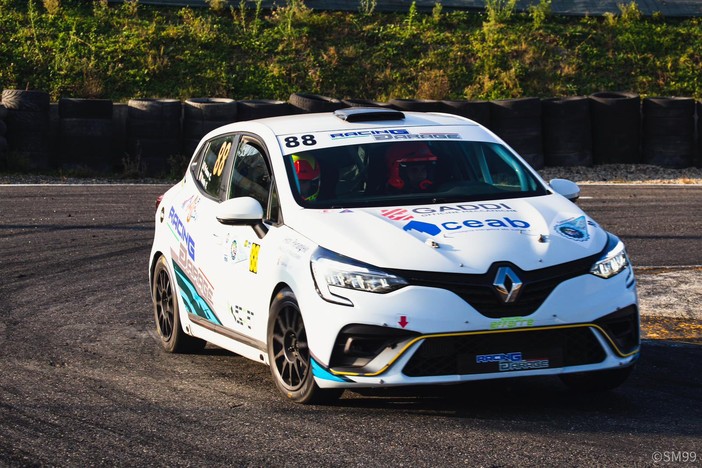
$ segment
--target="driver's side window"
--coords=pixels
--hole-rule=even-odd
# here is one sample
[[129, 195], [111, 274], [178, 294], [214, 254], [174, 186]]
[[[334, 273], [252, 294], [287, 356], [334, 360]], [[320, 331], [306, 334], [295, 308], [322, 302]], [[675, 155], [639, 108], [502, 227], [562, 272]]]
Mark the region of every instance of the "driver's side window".
[[230, 198], [249, 196], [257, 200], [266, 212], [268, 205], [269, 194], [271, 190], [271, 176], [268, 168], [263, 150], [254, 142], [244, 139], [237, 148], [231, 174], [229, 193]]

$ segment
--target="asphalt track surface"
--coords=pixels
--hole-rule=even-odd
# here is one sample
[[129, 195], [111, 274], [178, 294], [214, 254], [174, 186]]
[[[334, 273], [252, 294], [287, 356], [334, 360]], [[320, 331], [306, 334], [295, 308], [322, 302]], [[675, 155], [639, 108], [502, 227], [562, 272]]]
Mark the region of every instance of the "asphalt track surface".
[[[0, 465], [117, 466], [654, 466], [686, 461], [677, 466], [700, 466], [702, 456], [702, 346], [645, 340], [638, 369], [622, 387], [605, 395], [581, 395], [565, 390], [557, 379], [519, 379], [459, 387], [362, 394], [347, 391], [336, 405], [303, 407], [283, 400], [275, 389], [267, 367], [213, 347], [193, 355], [167, 355], [154, 339], [147, 275], [147, 260], [153, 233], [154, 200], [164, 186], [0, 186]], [[702, 187], [584, 186], [580, 205], [605, 227], [624, 237], [635, 265], [672, 267], [684, 270], [702, 264], [700, 213]]]

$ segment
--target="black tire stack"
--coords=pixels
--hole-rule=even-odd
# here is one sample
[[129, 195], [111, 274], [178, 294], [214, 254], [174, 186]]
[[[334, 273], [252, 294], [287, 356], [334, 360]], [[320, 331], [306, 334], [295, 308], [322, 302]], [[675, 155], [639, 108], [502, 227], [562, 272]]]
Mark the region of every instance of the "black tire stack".
[[169, 160], [176, 158], [181, 154], [181, 124], [182, 104], [180, 100], [170, 99], [130, 99], [128, 103], [126, 128], [127, 132], [127, 155], [123, 162], [126, 172], [132, 172], [136, 169], [139, 173], [150, 176], [158, 176], [166, 174], [170, 168]]
[[606, 164], [623, 163], [634, 164], [640, 162], [641, 104], [640, 96], [634, 93], [618, 92], [601, 92], [589, 95], [592, 130], [592, 140], [593, 160], [595, 164]]
[[87, 99], [63, 98], [58, 101], [59, 127], [59, 159], [60, 167], [64, 169], [85, 169], [100, 173], [108, 173], [114, 171], [118, 164], [118, 156], [113, 149], [113, 104], [111, 100], [101, 99]]
[[489, 101], [491, 105], [490, 114], [490, 129], [503, 139], [533, 167], [538, 170], [544, 166], [541, 114], [541, 100], [537, 98], [528, 98]]
[[542, 125], [545, 165], [550, 166], [591, 166], [593, 163], [591, 126], [589, 101], [586, 96], [548, 99], [542, 100]]
[[342, 102], [346, 107], [368, 107], [393, 108], [389, 103], [385, 103], [366, 99], [348, 98], [350, 99], [343, 99]]
[[398, 110], [425, 112], [447, 112], [446, 106], [443, 101], [437, 100], [409, 99], [392, 99], [388, 102], [390, 106]]
[[7, 130], [7, 126], [5, 122], [8, 112], [4, 105], [0, 103], [0, 170], [3, 170], [7, 168], [7, 158], [6, 154], [8, 149], [8, 143], [6, 137]]
[[205, 134], [221, 126], [234, 122], [238, 120], [238, 103], [232, 99], [224, 98], [190, 98], [185, 101], [183, 105], [183, 154], [190, 157], [194, 152], [199, 142]]
[[261, 99], [257, 100], [246, 100], [238, 101], [238, 120], [243, 121], [272, 117], [291, 115], [298, 113], [296, 108], [286, 101]]
[[643, 161], [648, 164], [674, 168], [681, 168], [693, 165], [695, 154], [695, 100], [691, 98], [657, 97], [648, 97], [643, 99], [642, 105], [643, 127]]
[[487, 127], [490, 127], [490, 101], [472, 100], [459, 100], [455, 101], [449, 100], [444, 100], [445, 112], [467, 118]]
[[2, 91], [2, 103], [8, 112], [5, 122], [7, 127], [6, 136], [9, 149], [15, 153], [17, 158], [13, 163], [18, 169], [37, 170], [50, 169], [53, 165], [50, 149], [50, 95], [44, 91], [7, 89]]
[[332, 112], [339, 109], [347, 107], [343, 102], [337, 99], [321, 95], [304, 93], [292, 93], [287, 101], [300, 113], [309, 113]]

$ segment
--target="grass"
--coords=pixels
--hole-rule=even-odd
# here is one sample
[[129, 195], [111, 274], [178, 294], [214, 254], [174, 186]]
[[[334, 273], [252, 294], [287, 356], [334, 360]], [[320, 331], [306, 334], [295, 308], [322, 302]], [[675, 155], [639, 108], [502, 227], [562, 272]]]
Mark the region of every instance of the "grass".
[[363, 1], [356, 14], [310, 10], [302, 0], [288, 0], [271, 10], [261, 9], [261, 1], [235, 4], [211, 0], [208, 8], [169, 8], [141, 5], [135, 0], [109, 5], [106, 0], [0, 0], [0, 87], [8, 89], [39, 89], [49, 92], [54, 100], [63, 97], [100, 97], [122, 102], [135, 97], [228, 97], [236, 99], [287, 99], [292, 92], [310, 92], [338, 98], [364, 98], [383, 102], [395, 98], [444, 99], [500, 99], [528, 96], [543, 97], [584, 95], [599, 91], [632, 91], [644, 96], [684, 96], [702, 98], [702, 21], [698, 18], [670, 19], [657, 15], [643, 18], [635, 4], [621, 4], [619, 14], [580, 18], [551, 16], [549, 0], [543, 0], [523, 14], [514, 10], [514, 0], [489, 0], [486, 12], [444, 11], [439, 2], [431, 12], [419, 11], [414, 4], [404, 13], [376, 13], [374, 1]]

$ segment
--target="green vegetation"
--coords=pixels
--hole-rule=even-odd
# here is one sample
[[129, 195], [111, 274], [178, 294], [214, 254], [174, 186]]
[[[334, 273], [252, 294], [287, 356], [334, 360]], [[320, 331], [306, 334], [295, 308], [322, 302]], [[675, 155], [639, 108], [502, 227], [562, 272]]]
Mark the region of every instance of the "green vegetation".
[[137, 0], [109, 6], [106, 0], [0, 0], [0, 87], [47, 90], [53, 97], [101, 97], [123, 102], [132, 97], [230, 97], [236, 99], [286, 99], [293, 92], [315, 93], [338, 98], [361, 98], [385, 101], [394, 98], [448, 99], [494, 99], [527, 96], [546, 97], [590, 94], [599, 91], [632, 91], [644, 95], [702, 97], [702, 19], [668, 19], [658, 15], [643, 18], [635, 4], [621, 4], [619, 13], [600, 17], [566, 18], [550, 15], [550, 0], [544, 0], [523, 13], [515, 11], [515, 0], [488, 0], [486, 13], [445, 11], [438, 2], [432, 11], [419, 11], [414, 4], [406, 12], [389, 14], [375, 11], [376, 0], [362, 0], [357, 14], [314, 11], [306, 7], [303, 0], [283, 0], [274, 10], [261, 9], [261, 2], [209, 0], [209, 8], [159, 8], [139, 4]]

